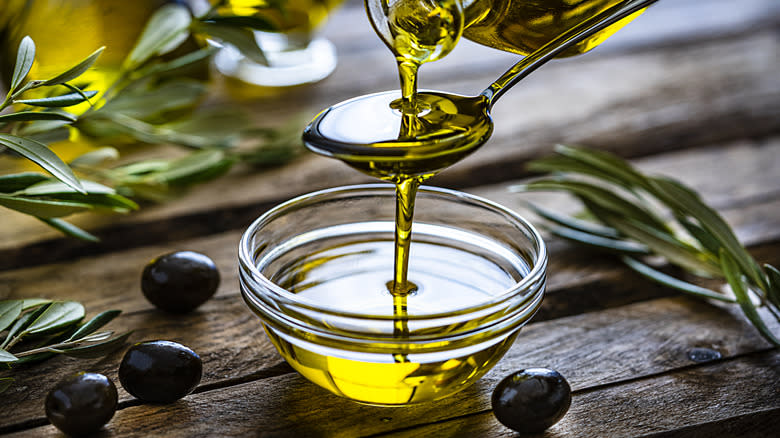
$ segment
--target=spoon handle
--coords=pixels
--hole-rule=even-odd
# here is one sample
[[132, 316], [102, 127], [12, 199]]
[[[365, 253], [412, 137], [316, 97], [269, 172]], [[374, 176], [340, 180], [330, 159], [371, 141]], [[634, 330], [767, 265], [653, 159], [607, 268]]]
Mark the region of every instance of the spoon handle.
[[486, 97], [488, 108], [492, 108], [496, 100], [519, 81], [565, 50], [616, 22], [656, 2], [658, 0], [628, 0], [611, 7], [575, 26], [519, 61], [480, 94]]

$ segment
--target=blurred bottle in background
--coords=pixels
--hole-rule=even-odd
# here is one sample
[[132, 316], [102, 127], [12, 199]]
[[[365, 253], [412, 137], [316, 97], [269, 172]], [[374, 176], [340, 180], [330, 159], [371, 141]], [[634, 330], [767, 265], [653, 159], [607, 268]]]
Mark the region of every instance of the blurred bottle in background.
[[269, 87], [283, 87], [316, 82], [325, 78], [335, 69], [337, 61], [336, 50], [332, 43], [325, 38], [317, 37], [317, 32], [324, 25], [329, 15], [345, 0], [230, 0], [218, 2], [217, 0], [203, 0], [193, 2], [193, 7], [197, 11], [217, 4], [217, 13], [222, 16], [249, 17], [268, 24], [268, 28], [274, 31], [254, 31], [256, 42], [263, 52], [267, 61], [266, 65], [252, 61], [240, 54], [237, 49], [226, 43], [215, 58], [215, 65], [220, 72], [248, 83]]

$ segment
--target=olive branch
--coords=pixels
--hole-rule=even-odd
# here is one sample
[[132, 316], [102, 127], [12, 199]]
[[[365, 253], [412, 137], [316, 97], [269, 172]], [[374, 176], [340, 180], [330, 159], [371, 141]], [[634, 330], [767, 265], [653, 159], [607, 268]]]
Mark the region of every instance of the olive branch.
[[[96, 332], [122, 313], [118, 310], [104, 311], [84, 323], [85, 309], [80, 303], [73, 301], [53, 301], [44, 299], [0, 300], [0, 360], [0, 369], [9, 369], [42, 361], [60, 354], [77, 358], [98, 358], [110, 353], [123, 345], [132, 332], [128, 331], [117, 335], [111, 330]], [[6, 390], [14, 381], [13, 377], [0, 375], [0, 392]]]
[[[744, 314], [765, 339], [775, 346], [780, 346], [780, 340], [766, 325], [764, 318], [773, 318], [780, 322], [780, 270], [768, 264], [760, 266], [739, 241], [725, 220], [713, 209], [704, 203], [694, 190], [671, 178], [645, 175], [621, 158], [606, 152], [566, 146], [556, 146], [556, 155], [532, 161], [529, 165], [530, 170], [554, 174], [522, 185], [512, 186], [512, 191], [556, 191], [569, 193], [579, 200], [585, 208], [584, 218], [565, 216], [532, 204], [527, 205], [545, 221], [545, 228], [555, 235], [571, 241], [617, 254], [625, 265], [642, 275], [661, 284], [700, 298], [738, 304]], [[697, 278], [713, 278], [726, 282], [730, 291], [711, 290], [655, 269], [647, 259], [659, 255], [665, 262], [678, 267]], [[758, 308], [766, 308], [768, 315], [762, 317]]]
[[[301, 149], [298, 125], [273, 129], [252, 127], [244, 113], [232, 108], [198, 106], [208, 91], [205, 81], [182, 77], [186, 70], [208, 62], [217, 49], [210, 44], [171, 59], [165, 57], [194, 36], [233, 45], [253, 61], [264, 63], [265, 57], [255, 41], [252, 30], [273, 30], [273, 24], [260, 18], [219, 15], [223, 2], [218, 2], [197, 18], [182, 4], [167, 4], [155, 12], [121, 65], [117, 79], [105, 91], [89, 90], [89, 84], [79, 83], [79, 78], [96, 63], [104, 48], [100, 48], [62, 73], [50, 79], [27, 79], [35, 59], [36, 45], [30, 37], [23, 38], [19, 46], [8, 92], [0, 104], [0, 153], [7, 150], [33, 162], [47, 173], [29, 172], [0, 175], [0, 206], [33, 216], [67, 235], [86, 240], [98, 240], [95, 236], [61, 219], [71, 214], [97, 210], [124, 213], [140, 208], [134, 200], [165, 201], [179, 189], [218, 177], [240, 162], [262, 167], [282, 164], [295, 157]], [[116, 147], [109, 146], [97, 148], [66, 163], [48, 148], [48, 144], [69, 139], [75, 133], [99, 144], [145, 143], [151, 145], [171, 144], [184, 147], [190, 151], [181, 158], [164, 158], [110, 166], [121, 155]], [[88, 108], [79, 114], [68, 110], [86, 102]]]

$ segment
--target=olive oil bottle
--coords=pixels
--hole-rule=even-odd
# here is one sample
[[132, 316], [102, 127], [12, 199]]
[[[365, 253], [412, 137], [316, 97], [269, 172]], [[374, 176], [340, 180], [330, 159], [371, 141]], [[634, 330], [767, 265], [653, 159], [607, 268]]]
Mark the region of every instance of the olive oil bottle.
[[[101, 46], [107, 46], [93, 67], [79, 78], [80, 83], [88, 83], [93, 90], [105, 90], [117, 77], [119, 66], [132, 48], [151, 14], [166, 2], [165, 0], [144, 0], [126, 1], [104, 0], [5, 0], [0, 13], [0, 60], [15, 60], [17, 47], [24, 36], [29, 35], [36, 44], [36, 59], [29, 74], [30, 79], [48, 79], [66, 70]], [[8, 86], [14, 62], [3, 62], [1, 67], [4, 83]]]
[[[468, 39], [487, 46], [510, 52], [526, 55], [534, 51], [575, 25], [619, 3], [624, 0], [477, 0], [469, 3], [465, 10], [466, 22], [463, 36]], [[597, 46], [633, 19], [639, 14], [634, 14], [612, 25], [608, 28], [583, 41], [567, 51], [565, 55], [571, 56], [585, 52]]]

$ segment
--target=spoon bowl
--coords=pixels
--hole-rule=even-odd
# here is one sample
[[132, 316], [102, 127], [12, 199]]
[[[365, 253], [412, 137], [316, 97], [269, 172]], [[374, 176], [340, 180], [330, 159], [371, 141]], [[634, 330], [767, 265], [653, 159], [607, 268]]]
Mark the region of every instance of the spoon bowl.
[[533, 71], [571, 47], [601, 31], [618, 21], [645, 8], [658, 0], [629, 0], [611, 7], [579, 24], [519, 61], [477, 96], [463, 96], [435, 91], [424, 91], [417, 94], [414, 113], [403, 111], [398, 103], [399, 95], [397, 91], [372, 94], [351, 99], [335, 105], [321, 112], [304, 130], [303, 139], [306, 146], [315, 153], [339, 159], [359, 170], [384, 180], [397, 181], [411, 177], [426, 178], [455, 163], [476, 150], [488, 140], [493, 130], [490, 110], [500, 96]]

